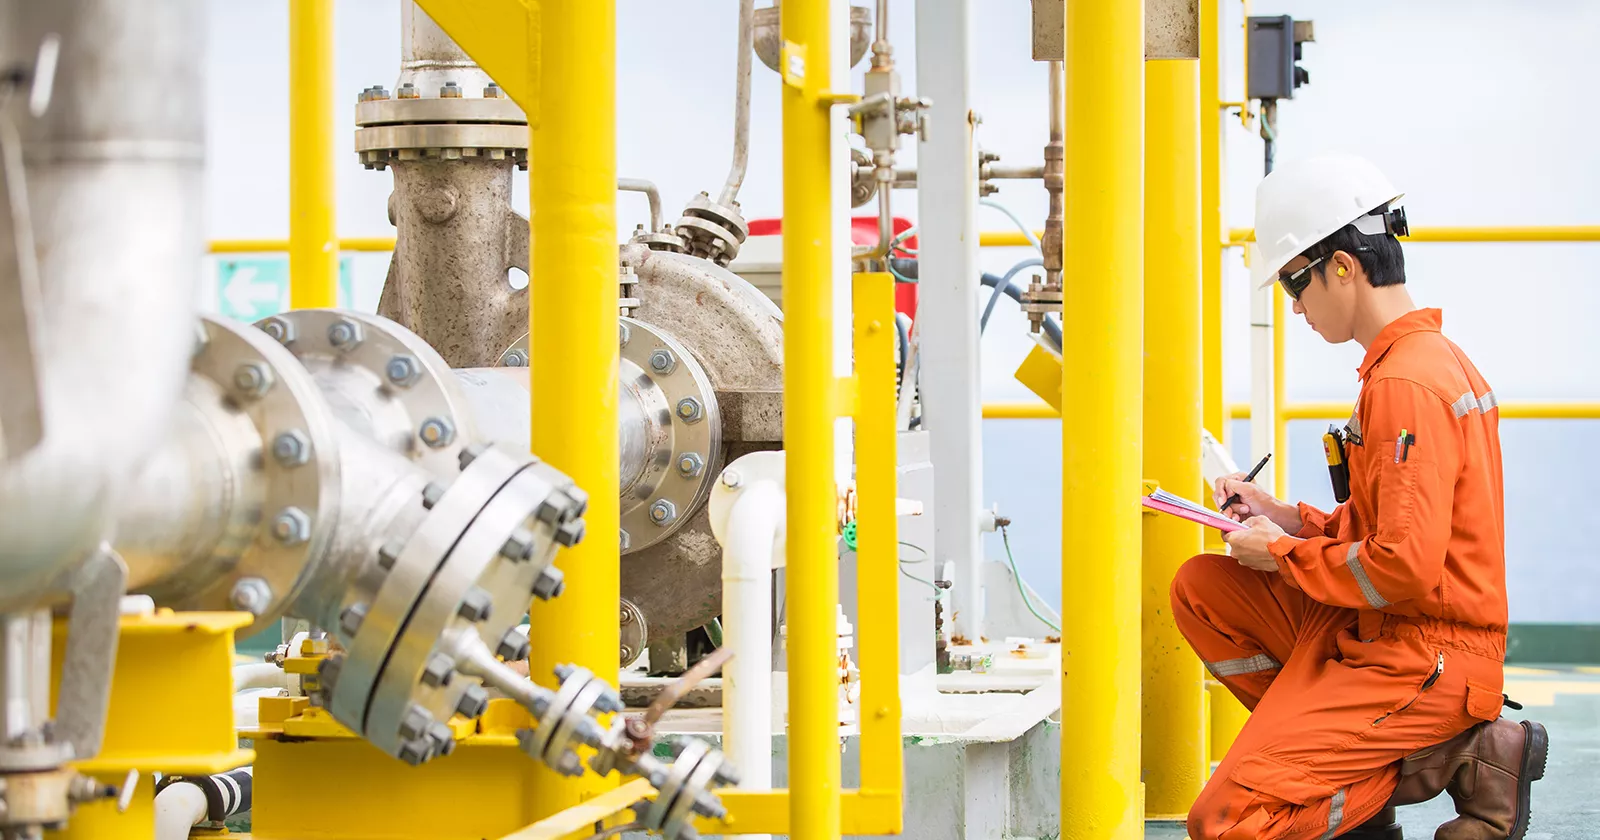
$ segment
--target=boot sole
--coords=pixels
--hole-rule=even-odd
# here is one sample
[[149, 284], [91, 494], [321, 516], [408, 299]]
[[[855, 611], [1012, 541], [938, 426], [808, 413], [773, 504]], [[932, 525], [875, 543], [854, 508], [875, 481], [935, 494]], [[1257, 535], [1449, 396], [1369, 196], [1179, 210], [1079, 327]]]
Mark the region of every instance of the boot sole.
[[1548, 735], [1544, 726], [1538, 722], [1522, 721], [1525, 737], [1521, 766], [1518, 781], [1517, 812], [1508, 840], [1524, 840], [1531, 817], [1531, 783], [1543, 778], [1546, 769], [1548, 749]]

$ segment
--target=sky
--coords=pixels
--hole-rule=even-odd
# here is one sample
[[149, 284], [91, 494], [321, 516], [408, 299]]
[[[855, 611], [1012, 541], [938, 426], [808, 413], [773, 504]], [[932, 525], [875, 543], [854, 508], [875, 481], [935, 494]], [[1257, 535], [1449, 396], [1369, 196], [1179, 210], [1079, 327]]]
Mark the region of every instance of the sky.
[[[1569, 0], [1514, 4], [1484, 0], [1412, 0], [1408, 3], [1255, 1], [1253, 14], [1288, 14], [1315, 22], [1317, 40], [1303, 49], [1311, 84], [1280, 105], [1278, 161], [1328, 150], [1352, 151], [1373, 159], [1402, 190], [1413, 226], [1600, 224], [1600, 161], [1589, 55], [1600, 21], [1600, 4]], [[1600, 246], [1591, 244], [1408, 244], [1408, 284], [1419, 304], [1443, 308], [1445, 332], [1475, 361], [1502, 401], [1600, 399], [1600, 378], [1582, 371], [1600, 357], [1600, 331], [1594, 330]], [[656, 181], [671, 219], [694, 194], [721, 186], [731, 158], [737, 4], [731, 0], [618, 0], [618, 174]], [[211, 238], [284, 237], [287, 233], [287, 3], [212, 2], [205, 94], [208, 106], [207, 217]], [[1599, 491], [1594, 422], [1517, 421], [1504, 424], [1512, 615], [1522, 621], [1600, 621], [1600, 574], [1583, 529]], [[339, 0], [337, 11], [338, 226], [341, 236], [393, 236], [384, 211], [391, 175], [360, 168], [352, 149], [355, 96], [373, 83], [391, 88], [398, 72], [400, 5], [396, 0]], [[986, 498], [1014, 516], [1012, 543], [1026, 575], [1052, 603], [1060, 603], [1059, 424], [1052, 421], [988, 421], [985, 432]], [[977, 141], [1012, 164], [1038, 162], [1045, 142], [1046, 71], [1029, 57], [1029, 0], [974, 0], [975, 100], [982, 119]], [[756, 62], [753, 90], [750, 170], [739, 198], [748, 219], [777, 216], [781, 207], [779, 77]], [[1356, 345], [1331, 346], [1293, 318], [1287, 334], [1288, 396], [1293, 400], [1352, 400], [1362, 350]], [[1025, 319], [1005, 300], [996, 309], [982, 343], [985, 400], [1033, 399], [1011, 376], [1029, 346]], [[1225, 280], [1225, 387], [1232, 402], [1249, 398], [1247, 270], [1233, 251]], [[1261, 166], [1261, 141], [1236, 120], [1226, 121], [1226, 227], [1248, 227]], [[1292, 491], [1313, 501], [1328, 496], [1314, 425], [1296, 423], [1291, 444]], [[915, 9], [912, 0], [891, 0], [890, 35], [907, 94], [915, 94]], [[1241, 4], [1224, 1], [1224, 101], [1241, 96]], [[995, 198], [1035, 226], [1042, 226], [1047, 197], [1038, 183], [1007, 182]], [[358, 305], [375, 299], [387, 255], [354, 257]], [[620, 196], [618, 228], [625, 232], [647, 217], [642, 195]], [[1027, 249], [985, 249], [982, 268], [999, 273], [1028, 254]], [[998, 210], [982, 208], [979, 227], [995, 231], [1012, 225]], [[897, 192], [896, 214], [915, 220], [915, 193]], [[1238, 459], [1248, 460], [1247, 434], [1241, 424], [1232, 435]], [[527, 210], [526, 175], [518, 173], [515, 205]], [[915, 143], [908, 143], [900, 160], [915, 162]], [[988, 541], [991, 557], [1004, 556], [998, 540]]]

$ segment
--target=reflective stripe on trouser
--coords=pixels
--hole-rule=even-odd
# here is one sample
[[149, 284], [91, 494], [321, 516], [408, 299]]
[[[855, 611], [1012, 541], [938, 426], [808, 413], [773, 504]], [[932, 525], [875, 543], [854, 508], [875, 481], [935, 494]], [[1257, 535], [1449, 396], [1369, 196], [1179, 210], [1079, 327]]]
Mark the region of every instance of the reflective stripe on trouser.
[[[1283, 666], [1221, 679], [1253, 713], [1190, 811], [1188, 825], [1190, 840], [1317, 840], [1373, 817], [1390, 798], [1398, 779], [1398, 761], [1422, 748], [1445, 741], [1477, 722], [1467, 711], [1467, 680], [1498, 689], [1501, 662], [1456, 648], [1441, 649], [1418, 632], [1386, 632], [1367, 642], [1355, 633], [1359, 612], [1313, 602], [1278, 574], [1249, 570], [1230, 557], [1202, 554], [1182, 566], [1172, 585], [1174, 621], [1203, 660], [1215, 664], [1264, 656]], [[1421, 690], [1442, 650], [1450, 664], [1426, 690]]]

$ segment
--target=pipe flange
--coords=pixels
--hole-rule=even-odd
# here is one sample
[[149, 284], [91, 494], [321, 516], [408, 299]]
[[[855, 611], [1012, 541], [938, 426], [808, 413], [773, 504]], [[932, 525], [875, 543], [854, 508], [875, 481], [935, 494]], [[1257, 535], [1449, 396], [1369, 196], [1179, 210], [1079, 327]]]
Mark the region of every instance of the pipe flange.
[[[277, 619], [299, 592], [302, 570], [327, 550], [334, 531], [340, 488], [337, 423], [326, 407], [320, 387], [295, 356], [263, 332], [244, 323], [214, 316], [201, 316], [205, 340], [191, 361], [192, 372], [211, 381], [226, 395], [227, 409], [246, 415], [261, 435], [263, 456], [254, 463], [262, 474], [261, 525], [231, 570], [200, 591], [169, 606], [182, 610], [247, 610], [256, 616], [255, 623], [239, 631], [248, 635]], [[294, 457], [274, 457], [277, 443], [292, 440], [299, 445]]]
[[[628, 317], [620, 317], [618, 332], [628, 337], [621, 347], [620, 383], [648, 408], [656, 438], [648, 445], [651, 453], [638, 477], [621, 491], [621, 530], [628, 535], [622, 554], [637, 552], [671, 537], [698, 512], [709, 494], [715, 476], [721, 468], [723, 449], [722, 421], [715, 389], [696, 355], [663, 328]], [[501, 355], [501, 365], [527, 364], [528, 338], [525, 334]]]
[[684, 238], [666, 230], [651, 232], [646, 232], [641, 229], [631, 237], [630, 242], [644, 245], [654, 251], [668, 251], [676, 253], [682, 253], [686, 252], [688, 245]]
[[675, 756], [655, 799], [635, 809], [641, 823], [649, 830], [659, 832], [666, 838], [689, 836], [690, 821], [695, 813], [715, 818], [724, 815], [725, 811], [710, 790], [714, 784], [731, 775], [731, 767], [718, 774], [724, 765], [723, 754], [700, 739], [680, 736], [672, 745]]
[[426, 91], [403, 85], [394, 99], [364, 95], [357, 103], [355, 149], [364, 167], [382, 169], [394, 161], [482, 159], [510, 161], [522, 169], [527, 167], [528, 127], [524, 112], [511, 100], [502, 96], [466, 97], [463, 90], [450, 86], [454, 95], [447, 96], [440, 90]]
[[461, 450], [479, 437], [458, 381], [446, 361], [426, 342], [402, 325], [380, 316], [348, 310], [312, 309], [286, 312], [259, 321], [256, 325], [285, 345], [327, 390], [336, 391], [338, 404], [354, 407], [347, 421], [386, 448], [414, 460], [434, 477], [448, 479], [458, 475]]
[[433, 684], [443, 663], [464, 647], [459, 637], [474, 633], [490, 651], [513, 637], [520, 642], [523, 636], [517, 629], [539, 581], [555, 572], [551, 565], [558, 548], [576, 543], [582, 537], [584, 497], [567, 476], [545, 463], [527, 463], [488, 501], [454, 546], [405, 622], [406, 630], [388, 651], [365, 722], [364, 735], [380, 748], [397, 755], [406, 742], [417, 737], [407, 729], [412, 717], [425, 716], [427, 726], [448, 721], [454, 713], [473, 718], [481, 712], [482, 692], [475, 679], [459, 676]]
[[[489, 446], [476, 454], [447, 488], [439, 483], [429, 483], [416, 500], [429, 511], [398, 552], [388, 545], [376, 549], [369, 563], [382, 571], [382, 583], [374, 598], [358, 588], [346, 592], [339, 608], [339, 618], [330, 629], [347, 653], [326, 705], [336, 719], [355, 732], [365, 732], [365, 718], [385, 660], [428, 585], [462, 535], [507, 482], [535, 460], [532, 455]], [[359, 613], [359, 620], [347, 623], [342, 616]]]
[[[355, 114], [355, 123], [358, 129], [382, 125], [409, 124], [488, 124], [519, 125], [526, 130], [527, 122], [523, 111], [513, 100], [503, 97], [439, 97], [404, 99], [371, 99], [357, 102]], [[524, 134], [524, 148], [528, 145]]]
[[701, 218], [714, 223], [726, 229], [741, 243], [748, 237], [748, 225], [739, 209], [737, 200], [726, 206], [710, 198], [707, 192], [701, 192], [689, 201], [684, 212], [685, 217]]
[[561, 683], [545, 709], [537, 714], [538, 721], [535, 729], [518, 731], [519, 747], [527, 754], [544, 762], [561, 773], [574, 776], [583, 774], [583, 766], [576, 752], [578, 746], [602, 747], [608, 734], [593, 718], [594, 714], [620, 712], [623, 708], [620, 696], [615, 689], [583, 667], [571, 665], [559, 665], [554, 671]]
[[707, 193], [701, 192], [689, 202], [674, 231], [686, 241], [687, 253], [709, 259], [724, 266], [736, 257], [742, 244], [748, 236], [748, 227], [736, 203], [725, 205], [711, 199]]
[[647, 648], [649, 641], [648, 629], [645, 616], [637, 606], [627, 599], [620, 599], [620, 636], [619, 659], [620, 666], [625, 668], [633, 663]]

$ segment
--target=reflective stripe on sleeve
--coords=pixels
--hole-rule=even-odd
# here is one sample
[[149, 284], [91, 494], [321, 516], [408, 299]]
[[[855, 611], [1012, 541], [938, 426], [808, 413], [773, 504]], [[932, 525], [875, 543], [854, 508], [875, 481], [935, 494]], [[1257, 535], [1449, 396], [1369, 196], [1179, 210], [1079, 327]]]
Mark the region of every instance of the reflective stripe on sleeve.
[[1457, 399], [1451, 406], [1454, 413], [1457, 418], [1463, 417], [1480, 406], [1477, 398], [1469, 391]]
[[1346, 563], [1363, 595], [1372, 608], [1379, 609], [1391, 605], [1378, 592], [1365, 571], [1359, 557], [1360, 542], [1352, 544], [1347, 554]]
[[1280, 668], [1281, 664], [1272, 657], [1264, 653], [1249, 657], [1232, 659], [1205, 663], [1207, 668], [1218, 678], [1248, 674]]
[[1492, 390], [1487, 392], [1477, 400], [1479, 410], [1485, 414], [1497, 407], [1498, 403]]
[[1330, 805], [1327, 831], [1323, 836], [1323, 840], [1330, 840], [1336, 836], [1343, 820], [1346, 795], [1346, 789], [1341, 789], [1333, 795]]

